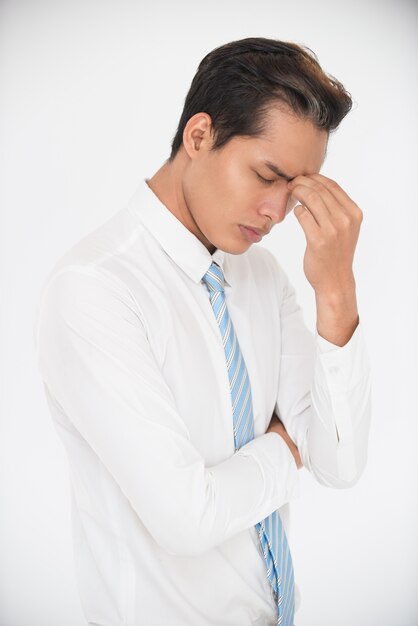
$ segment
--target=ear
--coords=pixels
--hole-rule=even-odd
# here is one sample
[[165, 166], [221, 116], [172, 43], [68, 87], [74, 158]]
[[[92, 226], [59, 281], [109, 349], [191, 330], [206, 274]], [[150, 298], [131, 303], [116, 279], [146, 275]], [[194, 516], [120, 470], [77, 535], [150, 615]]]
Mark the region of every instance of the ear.
[[203, 153], [209, 151], [213, 143], [212, 130], [212, 121], [210, 115], [204, 112], [199, 112], [192, 116], [187, 122], [183, 132], [183, 145], [186, 152], [191, 159], [194, 159]]

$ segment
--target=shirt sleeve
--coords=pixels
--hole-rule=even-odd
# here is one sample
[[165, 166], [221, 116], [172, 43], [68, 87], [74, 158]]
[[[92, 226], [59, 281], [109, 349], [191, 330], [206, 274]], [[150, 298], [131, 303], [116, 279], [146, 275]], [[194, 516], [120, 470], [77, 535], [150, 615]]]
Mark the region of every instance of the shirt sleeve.
[[281, 329], [281, 359], [278, 395], [275, 409], [298, 448], [303, 464], [321, 484], [331, 487], [343, 488], [352, 486], [360, 477], [366, 465], [368, 440], [371, 416], [371, 370], [361, 320], [349, 341], [342, 347], [337, 346], [321, 337], [316, 328], [315, 337], [305, 325], [301, 308], [298, 303], [295, 291], [286, 274], [279, 265], [282, 300], [280, 317]]
[[206, 467], [204, 460], [193, 445], [187, 428], [176, 408], [174, 398], [158, 366], [147, 337], [147, 324], [126, 285], [103, 270], [71, 266], [56, 273], [42, 290], [35, 327], [35, 345], [40, 373], [48, 392], [114, 478], [136, 513], [159, 545], [174, 555], [196, 555], [222, 543], [237, 533], [252, 526], [293, 497], [298, 478], [296, 463], [283, 439], [274, 433], [267, 433], [247, 443], [231, 457], [213, 467]]

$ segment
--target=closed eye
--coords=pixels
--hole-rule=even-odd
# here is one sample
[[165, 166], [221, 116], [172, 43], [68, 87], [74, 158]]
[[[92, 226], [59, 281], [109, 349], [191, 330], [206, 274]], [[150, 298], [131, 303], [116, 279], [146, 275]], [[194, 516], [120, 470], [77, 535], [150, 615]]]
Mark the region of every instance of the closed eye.
[[271, 183], [277, 182], [275, 181], [279, 179], [267, 179], [263, 177], [257, 173], [256, 173], [259, 179], [264, 183], [268, 185], [269, 184], [273, 184]]

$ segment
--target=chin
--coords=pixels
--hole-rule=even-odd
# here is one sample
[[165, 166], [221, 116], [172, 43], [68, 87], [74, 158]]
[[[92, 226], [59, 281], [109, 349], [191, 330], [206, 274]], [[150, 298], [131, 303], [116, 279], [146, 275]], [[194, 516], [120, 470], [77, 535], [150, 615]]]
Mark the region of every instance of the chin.
[[219, 244], [212, 244], [218, 246], [216, 247], [227, 253], [237, 255], [242, 254], [247, 251], [252, 244], [248, 242], [242, 241], [232, 240], [228, 240], [230, 241], [219, 242]]

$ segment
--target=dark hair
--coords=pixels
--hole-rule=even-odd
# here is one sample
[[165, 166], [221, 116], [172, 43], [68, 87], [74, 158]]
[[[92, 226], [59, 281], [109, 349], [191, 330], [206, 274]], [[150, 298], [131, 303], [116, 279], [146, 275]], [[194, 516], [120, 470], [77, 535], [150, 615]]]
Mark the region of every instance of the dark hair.
[[172, 161], [183, 143], [183, 134], [187, 121], [197, 112], [206, 112], [211, 116], [214, 135], [213, 150], [219, 149], [235, 135], [260, 136], [266, 129], [266, 114], [272, 105], [286, 105], [300, 117], [308, 119], [319, 128], [330, 132], [336, 129], [352, 106], [351, 96], [337, 79], [323, 71], [315, 54], [309, 48], [293, 43], [259, 37], [251, 37], [228, 43], [214, 49], [201, 60], [186, 97], [179, 124], [171, 145], [171, 153], [168, 161]]

